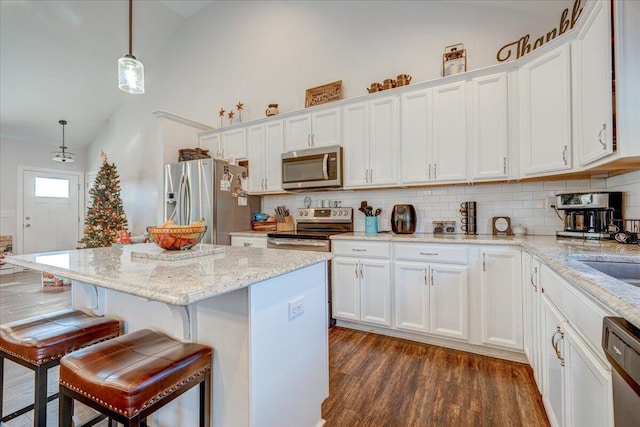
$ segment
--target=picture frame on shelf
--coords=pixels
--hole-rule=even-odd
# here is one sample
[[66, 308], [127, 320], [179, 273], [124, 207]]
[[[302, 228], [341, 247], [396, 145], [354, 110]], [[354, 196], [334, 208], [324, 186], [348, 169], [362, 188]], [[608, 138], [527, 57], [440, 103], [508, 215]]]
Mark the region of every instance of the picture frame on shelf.
[[343, 95], [342, 86], [342, 80], [337, 81], [312, 88], [306, 90], [305, 97], [305, 108], [311, 107], [335, 101], [341, 100]]
[[467, 71], [466, 56], [466, 51], [462, 43], [452, 45], [445, 47], [445, 52], [442, 59], [443, 63], [442, 68], [442, 77], [462, 73]]

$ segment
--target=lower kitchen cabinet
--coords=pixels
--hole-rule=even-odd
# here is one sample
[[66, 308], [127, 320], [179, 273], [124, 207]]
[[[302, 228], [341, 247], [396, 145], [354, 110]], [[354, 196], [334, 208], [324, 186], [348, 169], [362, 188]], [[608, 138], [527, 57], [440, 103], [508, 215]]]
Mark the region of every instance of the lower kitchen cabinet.
[[541, 328], [540, 343], [542, 359], [542, 382], [543, 386], [542, 397], [549, 421], [552, 427], [564, 425], [564, 399], [565, 391], [564, 370], [565, 360], [563, 323], [561, 316], [545, 294], [541, 297]]
[[396, 261], [394, 265], [395, 271], [395, 298], [396, 328], [400, 329], [466, 340], [468, 339], [468, 267], [452, 265]]
[[[391, 326], [391, 264], [388, 258], [389, 244], [360, 242], [334, 242], [334, 253], [354, 254], [358, 256], [336, 256], [332, 261], [332, 306], [333, 316], [338, 319], [364, 322], [387, 326]], [[367, 252], [373, 256], [367, 259]], [[374, 259], [379, 257], [387, 259]]]
[[537, 386], [539, 391], [542, 392], [541, 359], [539, 348], [539, 344], [540, 294], [541, 289], [540, 282], [540, 261], [527, 252], [522, 252], [522, 284], [524, 317], [523, 315], [524, 352], [532, 368]]
[[231, 236], [231, 246], [249, 247], [262, 248], [267, 248], [267, 239], [266, 235], [264, 236]]
[[481, 270], [480, 279], [481, 304], [482, 322], [482, 344], [523, 351], [523, 327], [521, 271], [521, 251], [507, 248], [481, 248], [480, 253]]

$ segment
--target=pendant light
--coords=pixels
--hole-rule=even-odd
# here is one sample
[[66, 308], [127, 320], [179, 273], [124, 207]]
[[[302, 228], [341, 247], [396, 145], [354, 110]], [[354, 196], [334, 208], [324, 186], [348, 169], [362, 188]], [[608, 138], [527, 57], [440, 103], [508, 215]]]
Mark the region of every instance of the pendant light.
[[66, 151], [64, 131], [64, 127], [67, 123], [67, 120], [59, 120], [59, 124], [62, 125], [62, 145], [58, 147], [62, 150], [58, 151], [52, 152], [53, 156], [52, 160], [60, 162], [74, 162], [75, 158], [75, 154]]
[[118, 70], [119, 88], [127, 93], [136, 94], [144, 94], [144, 65], [134, 57], [132, 53], [132, 0], [129, 0], [129, 53], [122, 57], [118, 61]]

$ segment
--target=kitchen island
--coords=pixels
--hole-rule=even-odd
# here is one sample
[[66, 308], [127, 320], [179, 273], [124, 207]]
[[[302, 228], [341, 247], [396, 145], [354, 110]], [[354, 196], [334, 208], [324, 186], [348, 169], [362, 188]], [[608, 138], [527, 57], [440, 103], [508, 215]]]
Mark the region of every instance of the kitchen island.
[[[183, 339], [209, 345], [214, 348], [212, 425], [217, 426], [314, 426], [322, 424], [321, 403], [328, 395], [327, 265], [332, 254], [202, 245], [191, 253], [199, 256], [175, 260], [155, 259], [164, 252], [150, 243], [124, 246], [12, 256], [6, 260], [11, 264], [72, 279], [73, 307], [123, 319], [126, 332], [150, 327]], [[197, 426], [197, 388], [154, 415], [154, 426]], [[182, 257], [185, 253], [176, 253], [173, 257]]]

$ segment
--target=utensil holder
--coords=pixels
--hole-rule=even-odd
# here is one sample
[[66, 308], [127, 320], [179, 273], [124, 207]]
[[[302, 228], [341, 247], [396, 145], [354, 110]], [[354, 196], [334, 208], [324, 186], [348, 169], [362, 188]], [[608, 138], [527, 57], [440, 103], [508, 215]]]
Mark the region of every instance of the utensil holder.
[[378, 217], [376, 216], [366, 216], [365, 219], [365, 234], [370, 235], [374, 235], [378, 234]]
[[284, 222], [278, 222], [276, 226], [277, 231], [294, 231], [295, 229], [295, 225], [291, 216], [285, 216], [284, 218]]

